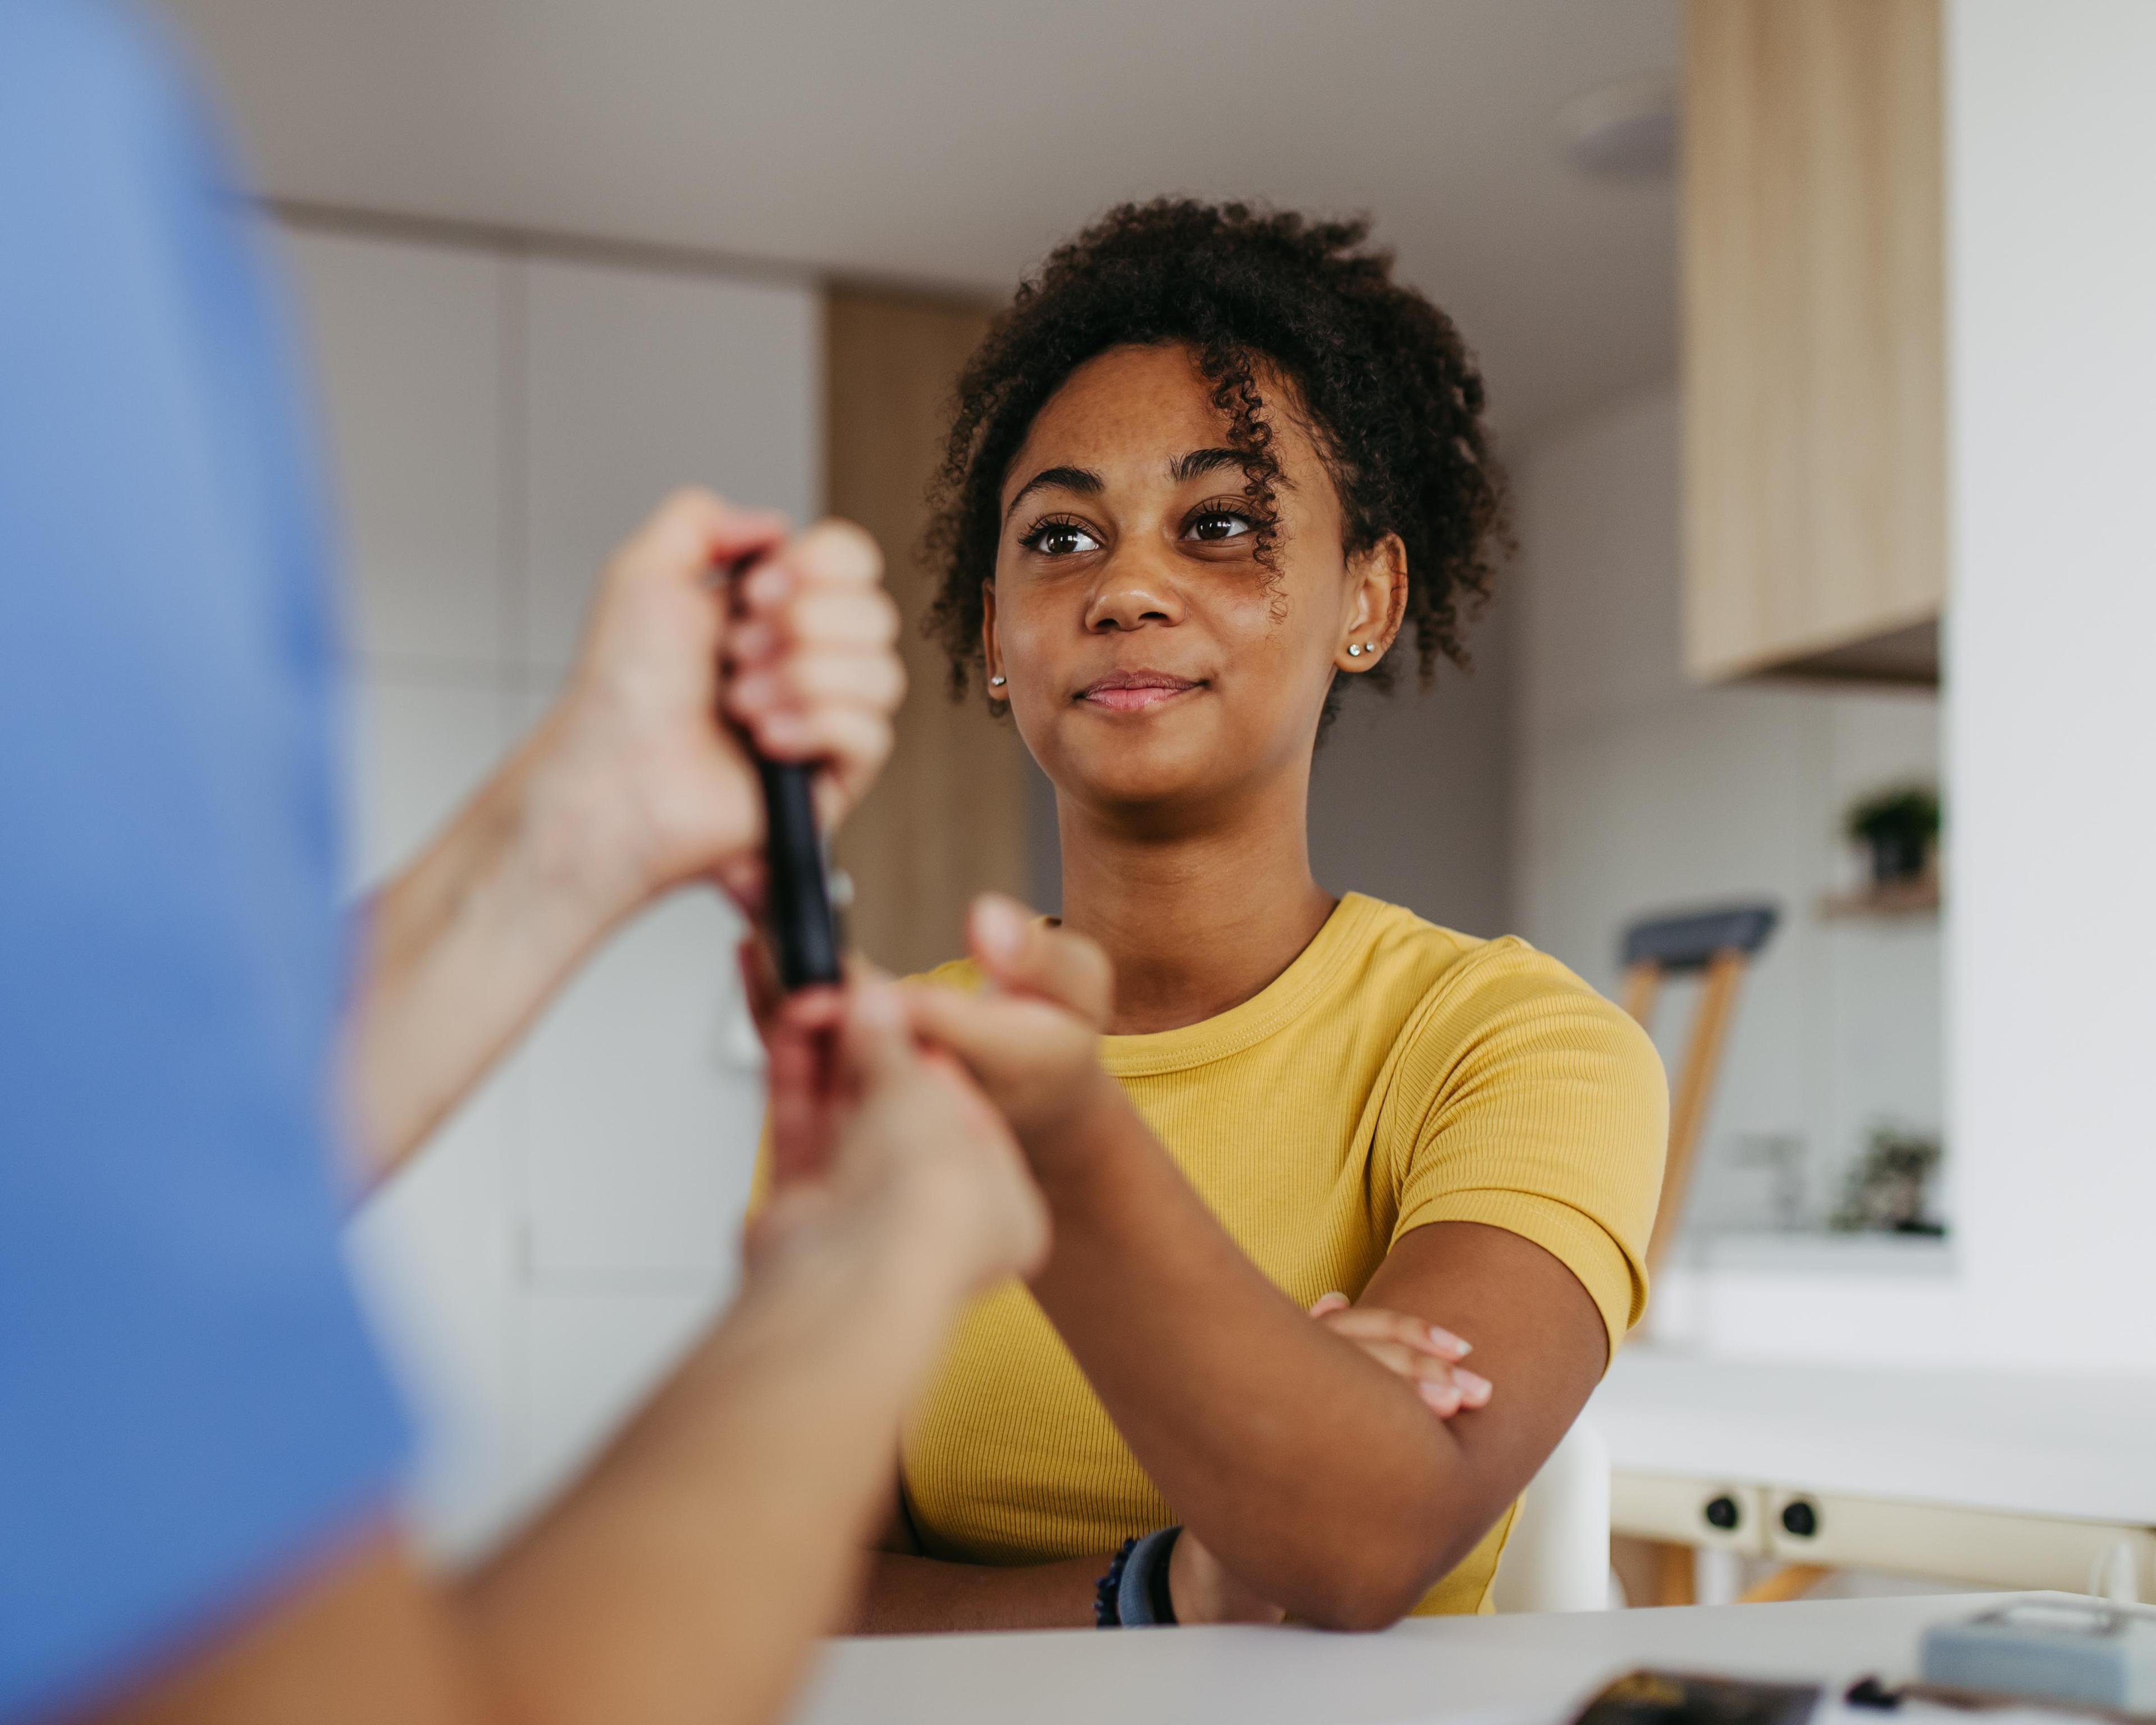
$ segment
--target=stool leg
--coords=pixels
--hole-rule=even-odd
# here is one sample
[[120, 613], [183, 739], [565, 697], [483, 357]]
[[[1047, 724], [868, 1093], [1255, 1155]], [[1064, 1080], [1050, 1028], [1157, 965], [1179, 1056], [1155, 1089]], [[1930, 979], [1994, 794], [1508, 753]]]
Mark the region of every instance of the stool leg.
[[1739, 1603], [1773, 1603], [1788, 1601], [1801, 1597], [1830, 1573], [1825, 1566], [1805, 1563], [1784, 1565], [1740, 1594]]
[[1649, 1245], [1648, 1266], [1650, 1275], [1658, 1271], [1681, 1225], [1694, 1154], [1705, 1122], [1722, 1052], [1746, 963], [1743, 953], [1724, 949], [1708, 962], [1682, 1069], [1672, 1099], [1670, 1132], [1660, 1207]]

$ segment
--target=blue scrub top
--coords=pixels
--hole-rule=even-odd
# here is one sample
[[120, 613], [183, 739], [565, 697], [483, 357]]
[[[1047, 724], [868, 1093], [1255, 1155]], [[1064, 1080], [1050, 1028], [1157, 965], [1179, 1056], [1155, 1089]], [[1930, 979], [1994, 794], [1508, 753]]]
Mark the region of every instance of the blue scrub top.
[[329, 1086], [345, 968], [337, 904], [336, 654], [316, 464], [249, 226], [208, 128], [155, 23], [116, 0], [0, 0], [0, 1721], [87, 1702], [232, 1622], [382, 1510], [403, 1474], [408, 1434], [343, 1270]]

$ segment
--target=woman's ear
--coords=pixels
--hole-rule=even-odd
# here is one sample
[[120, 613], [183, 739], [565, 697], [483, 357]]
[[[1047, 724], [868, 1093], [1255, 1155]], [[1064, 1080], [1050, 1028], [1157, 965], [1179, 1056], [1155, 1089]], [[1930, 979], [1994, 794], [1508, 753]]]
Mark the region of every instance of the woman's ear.
[[1375, 545], [1349, 560], [1347, 573], [1349, 587], [1346, 632], [1336, 649], [1336, 663], [1340, 670], [1358, 674], [1373, 668], [1396, 638], [1404, 618], [1408, 587], [1407, 557], [1404, 543], [1397, 534], [1387, 534]]

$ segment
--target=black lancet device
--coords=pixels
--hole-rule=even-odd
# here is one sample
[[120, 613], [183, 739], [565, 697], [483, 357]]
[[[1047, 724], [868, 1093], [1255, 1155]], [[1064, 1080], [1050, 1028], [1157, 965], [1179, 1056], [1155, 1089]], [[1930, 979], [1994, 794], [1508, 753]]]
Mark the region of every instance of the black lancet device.
[[[841, 946], [821, 842], [816, 826], [813, 793], [814, 762], [769, 761], [758, 753], [748, 744], [761, 779], [767, 820], [765, 922], [783, 987], [788, 992], [841, 980]], [[736, 565], [732, 573], [737, 579], [747, 572], [753, 558]]]

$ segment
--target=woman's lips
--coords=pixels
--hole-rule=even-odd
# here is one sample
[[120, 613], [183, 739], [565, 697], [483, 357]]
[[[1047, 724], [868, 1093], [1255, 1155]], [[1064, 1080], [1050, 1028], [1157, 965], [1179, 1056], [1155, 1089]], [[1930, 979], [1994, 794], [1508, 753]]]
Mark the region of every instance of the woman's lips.
[[1160, 704], [1203, 685], [1197, 681], [1163, 673], [1143, 670], [1114, 674], [1099, 680], [1079, 691], [1078, 700], [1114, 711], [1135, 711]]

